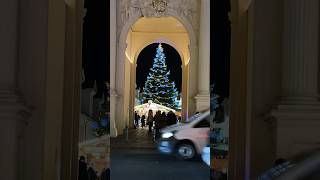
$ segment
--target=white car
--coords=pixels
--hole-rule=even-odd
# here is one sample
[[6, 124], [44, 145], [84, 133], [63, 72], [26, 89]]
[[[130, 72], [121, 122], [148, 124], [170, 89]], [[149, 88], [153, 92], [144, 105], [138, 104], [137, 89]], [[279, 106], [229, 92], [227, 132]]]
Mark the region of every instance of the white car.
[[209, 143], [209, 139], [208, 135], [210, 130], [210, 110], [203, 112], [199, 113], [189, 118], [188, 122], [174, 125], [161, 129], [161, 136], [158, 144], [158, 148], [161, 153], [169, 154], [173, 154], [182, 159], [186, 160], [193, 159], [196, 155], [200, 155], [204, 147]]
[[204, 147], [202, 153], [202, 155], [201, 156], [203, 161], [209, 166], [210, 166], [210, 145], [208, 145]]

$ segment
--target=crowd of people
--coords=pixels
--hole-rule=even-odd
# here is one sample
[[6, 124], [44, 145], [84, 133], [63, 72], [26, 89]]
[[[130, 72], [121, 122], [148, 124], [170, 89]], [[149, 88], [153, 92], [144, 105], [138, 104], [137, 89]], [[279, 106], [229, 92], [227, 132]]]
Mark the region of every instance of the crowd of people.
[[144, 114], [140, 117], [135, 111], [135, 126], [136, 128], [140, 127], [144, 128], [144, 127], [148, 126], [150, 134], [154, 129], [155, 135], [157, 138], [160, 132], [160, 129], [164, 128], [171, 125], [176, 124], [180, 121], [181, 121], [181, 117], [175, 115], [175, 113], [171, 111], [167, 113], [159, 111], [157, 111], [154, 115], [152, 110], [149, 110], [148, 113], [147, 118]]
[[85, 160], [85, 157], [83, 156], [81, 156], [79, 160], [79, 175], [78, 180], [110, 180], [110, 170], [111, 169], [107, 168], [99, 175], [98, 176], [98, 172], [94, 170], [93, 166], [88, 166]]

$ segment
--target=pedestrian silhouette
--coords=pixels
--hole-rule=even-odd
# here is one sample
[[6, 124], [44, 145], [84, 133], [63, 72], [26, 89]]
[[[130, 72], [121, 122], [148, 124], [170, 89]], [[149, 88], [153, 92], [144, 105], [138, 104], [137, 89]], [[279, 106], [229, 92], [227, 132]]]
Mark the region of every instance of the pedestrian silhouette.
[[79, 175], [78, 180], [88, 180], [87, 164], [85, 161], [85, 157], [83, 156], [81, 156], [79, 160]]
[[154, 119], [152, 110], [149, 110], [148, 114], [147, 123], [149, 127], [149, 132], [152, 132], [152, 128]]

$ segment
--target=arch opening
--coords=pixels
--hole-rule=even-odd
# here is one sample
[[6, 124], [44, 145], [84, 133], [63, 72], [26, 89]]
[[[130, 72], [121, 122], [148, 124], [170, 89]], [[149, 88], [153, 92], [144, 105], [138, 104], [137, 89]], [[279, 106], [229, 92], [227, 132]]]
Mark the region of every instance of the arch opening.
[[[135, 92], [136, 90], [135, 103], [135, 111], [138, 111], [139, 116], [146, 115], [147, 112], [144, 111], [143, 108], [138, 108], [143, 104], [148, 103], [149, 99], [153, 102], [168, 106], [173, 109], [176, 115], [180, 116], [181, 112], [182, 102], [181, 104], [182, 96], [182, 58], [179, 52], [175, 48], [168, 44], [162, 42], [160, 43], [153, 43], [145, 47], [141, 51], [137, 56], [136, 63], [136, 85]], [[166, 104], [166, 101], [162, 102], [164, 96], [155, 92], [157, 94], [151, 97], [146, 93], [145, 89], [150, 90], [155, 90], [155, 88], [160, 90], [162, 85], [166, 85], [166, 83], [162, 83], [158, 83], [158, 79], [160, 82], [168, 80], [168, 81], [174, 83], [174, 87], [171, 87], [175, 93], [170, 96], [165, 95], [165, 97], [172, 97], [172, 106]], [[152, 79], [152, 74], [156, 75], [163, 74], [162, 78], [156, 79]], [[166, 92], [170, 92], [170, 87], [162, 89]], [[163, 54], [163, 59], [158, 59], [159, 53]], [[155, 85], [154, 88], [149, 88], [149, 84]], [[162, 67], [158, 67], [157, 61], [161, 63]], [[158, 52], [159, 48], [163, 50], [163, 52]], [[169, 113], [169, 109], [165, 111]], [[152, 71], [156, 71], [154, 74]], [[158, 99], [157, 96], [161, 96]]]

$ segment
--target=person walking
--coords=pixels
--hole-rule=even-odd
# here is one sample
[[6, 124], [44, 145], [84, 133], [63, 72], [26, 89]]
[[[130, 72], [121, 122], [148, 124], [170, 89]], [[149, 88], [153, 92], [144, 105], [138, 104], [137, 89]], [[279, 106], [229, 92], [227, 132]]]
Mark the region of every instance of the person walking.
[[145, 126], [145, 115], [142, 115], [141, 120], [141, 127], [144, 128]]
[[151, 110], [149, 110], [148, 114], [147, 123], [149, 127], [149, 132], [152, 132], [153, 120], [154, 122], [153, 111]]
[[175, 124], [176, 124], [177, 120], [176, 115], [171, 111], [170, 111], [167, 116], [167, 120], [168, 118], [167, 123], [168, 121], [167, 125], [169, 126]]
[[93, 170], [93, 166], [90, 166], [88, 170], [88, 172], [89, 180], [97, 180], [97, 178], [98, 178], [96, 173], [94, 169]]
[[168, 122], [168, 118], [165, 112], [163, 112], [161, 113], [160, 111], [159, 116], [158, 125], [156, 129], [156, 139], [158, 139], [160, 135], [160, 131], [161, 129], [166, 127]]
[[159, 126], [158, 133], [160, 133], [160, 129], [165, 128], [169, 123], [169, 118], [168, 120], [169, 116], [169, 113], [168, 115], [164, 112], [162, 112], [160, 120], [160, 125]]
[[134, 123], [134, 127], [137, 128], [139, 127], [139, 120], [140, 118], [136, 111], [135, 112], [135, 116]]
[[88, 177], [87, 164], [85, 161], [85, 157], [83, 156], [81, 156], [79, 160], [79, 175], [78, 180], [88, 180]]
[[110, 180], [110, 169], [108, 168], [104, 170], [101, 174], [100, 180]]
[[154, 129], [154, 140], [158, 139], [157, 138], [157, 132], [159, 128], [161, 119], [161, 112], [159, 111], [157, 111], [154, 117], [154, 126], [155, 124]]

